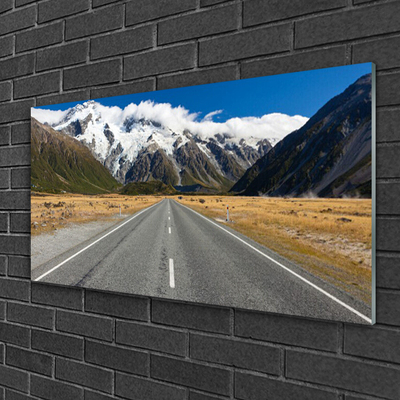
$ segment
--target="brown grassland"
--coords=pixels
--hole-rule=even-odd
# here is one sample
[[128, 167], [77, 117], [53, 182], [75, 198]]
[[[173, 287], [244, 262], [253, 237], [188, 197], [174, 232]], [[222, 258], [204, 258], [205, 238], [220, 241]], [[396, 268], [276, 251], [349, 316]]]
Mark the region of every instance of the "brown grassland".
[[[275, 198], [220, 196], [189, 196], [169, 196], [210, 218], [225, 224], [301, 266], [311, 273], [340, 288], [368, 304], [371, 302], [371, 200], [357, 199], [337, 199]], [[59, 195], [31, 193], [31, 226], [33, 235], [51, 232], [69, 225], [101, 220], [107, 221], [119, 216], [119, 206], [121, 205], [122, 217], [135, 213], [161, 200], [163, 196], [123, 196], [116, 194], [96, 195], [63, 194]], [[229, 204], [231, 222], [226, 222], [226, 208]]]
[[177, 200], [187, 206], [226, 225], [226, 208], [229, 204], [231, 222], [229, 226], [301, 266], [311, 273], [340, 288], [370, 305], [371, 298], [371, 199], [333, 199], [277, 198], [218, 196], [188, 197]]
[[119, 216], [119, 208], [121, 205], [121, 210], [122, 218], [139, 211], [161, 200], [162, 196], [122, 196], [117, 194], [95, 195], [65, 194], [53, 195], [55, 194], [38, 194], [32, 193], [31, 198], [31, 229], [32, 235], [51, 232], [73, 224], [83, 223], [102, 220], [106, 221]]

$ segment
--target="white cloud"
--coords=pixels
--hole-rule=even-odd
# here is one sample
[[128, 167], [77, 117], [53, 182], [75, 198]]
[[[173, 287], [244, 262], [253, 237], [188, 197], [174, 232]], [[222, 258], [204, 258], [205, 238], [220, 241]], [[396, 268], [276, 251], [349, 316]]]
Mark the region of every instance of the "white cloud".
[[[308, 118], [299, 115], [291, 116], [280, 113], [273, 113], [264, 115], [261, 117], [232, 118], [224, 122], [215, 122], [212, 120], [213, 116], [221, 114], [223, 110], [218, 110], [208, 113], [202, 120], [198, 120], [200, 113], [193, 113], [181, 106], [177, 107], [173, 107], [168, 103], [156, 103], [149, 101], [145, 101], [138, 104], [131, 103], [123, 110], [117, 106], [111, 107], [103, 106], [96, 102], [96, 109], [101, 115], [101, 119], [106, 122], [121, 126], [125, 119], [131, 117], [138, 119], [146, 119], [155, 121], [172, 130], [178, 132], [186, 129], [193, 133], [198, 135], [203, 138], [213, 137], [216, 133], [223, 134], [237, 140], [250, 138], [259, 139], [267, 138], [271, 139], [275, 142], [280, 140], [289, 133], [299, 128], [307, 122]], [[39, 109], [32, 109], [32, 115], [42, 123], [47, 122], [55, 127], [68, 111], [54, 111]], [[88, 113], [88, 110], [77, 113], [77, 118], [85, 117]], [[86, 115], [82, 114], [86, 111]]]
[[50, 125], [57, 123], [67, 114], [69, 110], [62, 111], [60, 110], [48, 110], [37, 108], [31, 108], [31, 115], [40, 122], [43, 123], [47, 123]]

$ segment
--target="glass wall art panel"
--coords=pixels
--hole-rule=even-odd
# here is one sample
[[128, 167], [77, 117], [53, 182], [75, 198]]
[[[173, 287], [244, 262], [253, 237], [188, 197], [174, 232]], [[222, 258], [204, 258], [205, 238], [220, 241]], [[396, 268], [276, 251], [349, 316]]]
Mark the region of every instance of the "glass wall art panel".
[[375, 66], [369, 63], [106, 98], [31, 108], [31, 231], [31, 276], [34, 281], [289, 315], [366, 324], [375, 323]]

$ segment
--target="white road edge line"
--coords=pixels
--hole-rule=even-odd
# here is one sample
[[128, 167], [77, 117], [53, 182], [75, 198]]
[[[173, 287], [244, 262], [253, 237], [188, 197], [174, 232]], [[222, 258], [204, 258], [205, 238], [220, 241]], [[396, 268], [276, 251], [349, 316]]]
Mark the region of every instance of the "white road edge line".
[[33, 281], [38, 281], [40, 280], [60, 267], [83, 252], [114, 232], [134, 219], [141, 214], [150, 209], [156, 205], [161, 203], [162, 202], [158, 202], [134, 215], [134, 216], [127, 221], [117, 227], [103, 236], [84, 248], [79, 251], [70, 257], [40, 276]]
[[316, 289], [328, 297], [368, 322], [372, 324], [372, 320], [366, 316], [334, 296], [319, 287], [293, 271], [256, 248], [239, 237], [197, 212], [186, 206], [182, 204], [177, 202], [180, 205], [186, 208], [227, 233], [243, 243], [255, 251], [268, 259], [295, 276], [312, 287]]
[[171, 227], [169, 227], [169, 234], [171, 234]]
[[169, 261], [169, 283], [171, 288], [175, 288], [175, 283], [174, 268], [174, 264], [173, 259], [170, 258]]

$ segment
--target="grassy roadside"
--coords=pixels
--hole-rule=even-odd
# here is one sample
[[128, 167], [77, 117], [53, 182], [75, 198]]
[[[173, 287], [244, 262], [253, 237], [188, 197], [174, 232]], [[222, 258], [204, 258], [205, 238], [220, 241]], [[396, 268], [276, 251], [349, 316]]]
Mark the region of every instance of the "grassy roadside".
[[48, 194], [38, 194], [32, 193], [31, 200], [31, 229], [32, 235], [38, 235], [44, 233], [48, 233], [67, 226], [71, 224], [77, 224], [101, 220], [108, 220], [112, 218], [119, 218], [119, 208], [121, 205], [121, 210], [122, 218], [141, 210], [154, 204], [163, 198], [160, 196], [123, 196], [115, 194], [97, 195], [62, 194], [58, 195]]
[[308, 271], [370, 305], [371, 297], [371, 200], [359, 199], [317, 199], [241, 197], [201, 196], [185, 196], [181, 199], [175, 199], [197, 211], [226, 225], [226, 208], [229, 204], [231, 222], [230, 227], [260, 243], [300, 265]]

